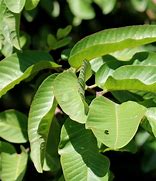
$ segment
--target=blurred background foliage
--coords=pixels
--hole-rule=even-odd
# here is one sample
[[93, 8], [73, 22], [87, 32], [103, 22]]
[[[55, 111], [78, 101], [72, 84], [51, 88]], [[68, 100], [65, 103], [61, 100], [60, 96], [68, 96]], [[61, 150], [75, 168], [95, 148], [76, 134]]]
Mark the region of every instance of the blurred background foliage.
[[[17, 12], [13, 12], [7, 7], [1, 6], [0, 13], [0, 45], [1, 53], [0, 55], [1, 59], [8, 56], [13, 52], [18, 51], [21, 47], [24, 51], [28, 49], [35, 50], [44, 50], [50, 52], [56, 62], [62, 65], [65, 69], [69, 67], [67, 60], [70, 49], [77, 41], [86, 36], [95, 32], [105, 29], [130, 25], [149, 24], [156, 24], [156, 0], [41, 0], [37, 0], [33, 7], [27, 3], [20, 14]], [[134, 140], [136, 148], [133, 147], [132, 153], [127, 152], [125, 147], [121, 152], [109, 151], [105, 153], [110, 159], [111, 163], [111, 169], [115, 176], [115, 181], [141, 180], [152, 181], [156, 180], [156, 143], [154, 138], [147, 133], [146, 133], [141, 127]], [[43, 79], [52, 72], [48, 70], [38, 72], [40, 73], [31, 80], [27, 80], [16, 86], [0, 99], [0, 111], [13, 108], [27, 114], [32, 98]], [[53, 174], [46, 172], [42, 174], [38, 174], [33, 166], [32, 162], [29, 162], [25, 178], [25, 180], [52, 180]], [[7, 26], [9, 21], [11, 22], [11, 26]], [[6, 33], [9, 33], [12, 32], [11, 37]], [[1, 4], [3, 0], [0, 0]], [[112, 96], [111, 94], [106, 96]], [[156, 103], [154, 102], [154, 107]]]

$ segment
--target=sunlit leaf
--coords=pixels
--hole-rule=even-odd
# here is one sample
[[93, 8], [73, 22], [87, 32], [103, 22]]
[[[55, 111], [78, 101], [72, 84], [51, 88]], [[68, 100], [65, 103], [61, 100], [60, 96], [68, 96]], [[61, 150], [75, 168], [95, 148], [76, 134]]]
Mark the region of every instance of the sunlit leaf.
[[116, 2], [116, 0], [108, 0], [110, 1], [106, 0], [94, 0], [94, 1], [98, 6], [99, 4], [99, 6], [102, 10], [104, 14], [107, 14], [111, 12], [115, 6]]
[[20, 13], [24, 7], [26, 0], [4, 0], [5, 3], [9, 10], [13, 12], [14, 13]]
[[92, 130], [95, 135], [102, 143], [111, 148], [116, 149], [120, 148], [126, 145], [134, 136], [138, 128], [139, 124], [145, 113], [146, 109], [146, 108], [142, 106], [135, 102], [130, 101], [123, 103], [120, 105], [113, 102], [108, 99], [101, 96], [99, 96], [93, 100], [90, 106], [88, 117], [86, 124], [86, 127]]
[[1, 137], [6, 140], [10, 142], [17, 143], [22, 143], [27, 142], [27, 117], [23, 114], [15, 110], [7, 110], [5, 111], [0, 113], [0, 137]]
[[13, 46], [14, 47], [20, 50], [19, 35], [19, 27], [20, 15], [18, 14], [13, 13], [10, 11], [9, 10], [3, 2], [4, 1], [0, 2], [0, 25], [1, 23], [0, 30], [0, 37], [1, 41], [0, 45], [1, 51], [4, 55], [5, 56], [10, 56], [13, 50]]
[[95, 13], [91, 5], [92, 1], [93, 0], [73, 0], [75, 1], [71, 0], [67, 0], [68, 3], [71, 11], [75, 16], [81, 19], [91, 19], [95, 17]]
[[81, 96], [79, 92], [79, 85], [78, 80], [75, 74], [69, 71], [67, 71], [62, 73], [57, 76], [54, 82], [54, 94], [56, 97], [58, 103], [64, 112], [69, 115], [69, 117], [75, 121], [82, 123], [85, 123], [86, 119], [85, 108], [84, 103]]
[[1, 180], [6, 181], [12, 180], [15, 181], [22, 181], [26, 170], [28, 156], [27, 153], [23, 147], [22, 148], [22, 152], [19, 154], [17, 154], [13, 146], [8, 143], [6, 143], [0, 142], [0, 149], [1, 165], [0, 176]]
[[20, 83], [23, 80], [27, 78], [31, 75], [43, 69], [50, 68], [55, 68], [60, 66], [58, 65], [52, 61], [52, 57], [47, 53], [46, 52], [32, 51], [28, 51], [26, 52], [20, 53], [16, 53], [4, 59], [0, 62], [0, 97], [5, 94], [8, 90], [12, 89], [15, 85]]
[[57, 105], [53, 92], [53, 83], [56, 76], [56, 74], [54, 74], [45, 79], [38, 89], [32, 102], [29, 114], [28, 121], [28, 133], [30, 142], [31, 150], [31, 157], [36, 168], [38, 172], [42, 172], [43, 170], [44, 159], [45, 159], [49, 133], [51, 125], [51, 124], [54, 114]]
[[104, 30], [91, 35], [84, 38], [77, 43], [75, 45], [71, 51], [69, 61], [70, 65], [77, 68], [81, 66], [83, 61], [84, 60], [88, 60], [88, 61], [94, 58], [121, 50], [128, 48], [132, 48], [136, 47], [156, 41], [156, 30], [155, 32], [156, 26], [154, 25], [141, 25], [139, 26], [133, 26], [117, 28]]

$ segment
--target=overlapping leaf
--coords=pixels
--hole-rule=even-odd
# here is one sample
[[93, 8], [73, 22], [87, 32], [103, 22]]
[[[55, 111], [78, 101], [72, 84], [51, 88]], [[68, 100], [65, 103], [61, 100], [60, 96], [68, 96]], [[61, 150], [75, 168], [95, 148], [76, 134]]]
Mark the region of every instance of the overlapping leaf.
[[17, 154], [15, 149], [12, 145], [8, 144], [10, 143], [0, 142], [0, 151], [1, 165], [0, 176], [1, 180], [6, 181], [10, 180], [17, 181], [22, 181], [24, 176], [27, 164], [28, 155], [27, 154], [23, 147], [22, 150], [23, 151], [19, 154]]
[[2, 0], [0, 3], [0, 25], [1, 23], [0, 30], [0, 48], [2, 53], [6, 56], [11, 55], [12, 51], [13, 51], [13, 47], [20, 49], [19, 36], [19, 27], [20, 15], [18, 14], [12, 13], [6, 6]]
[[26, 52], [20, 53], [16, 53], [4, 59], [0, 62], [0, 97], [5, 94], [8, 90], [12, 89], [15, 85], [19, 83], [23, 80], [27, 78], [31, 75], [43, 69], [50, 68], [55, 68], [59, 66], [55, 63], [51, 61], [53, 59], [52, 58], [49, 54], [45, 52], [32, 51], [28, 51]]
[[89, 60], [90, 60], [97, 57], [114, 52], [120, 50], [126, 49], [127, 48], [131, 48], [139, 46], [156, 41], [156, 30], [155, 32], [156, 26], [154, 25], [141, 25], [139, 26], [133, 26], [118, 28], [104, 30], [96, 33], [87, 37], [86, 37], [78, 42], [73, 48], [70, 54], [69, 62], [72, 66], [77, 68], [81, 66], [84, 59]]
[[22, 143], [27, 142], [27, 117], [23, 114], [15, 110], [6, 110], [8, 111], [1, 112], [0, 115], [0, 137], [1, 137], [6, 140], [10, 142], [17, 143]]
[[118, 68], [116, 70], [107, 65], [102, 65], [96, 74], [96, 81], [97, 85], [101, 87], [110, 91], [115, 90], [133, 90], [146, 91], [155, 92], [156, 88], [156, 68], [155, 70], [156, 64], [156, 53], [151, 53], [143, 52], [135, 55], [133, 59], [132, 58], [131, 63], [134, 63], [130, 65], [125, 65]]
[[6, 5], [10, 11], [12, 11], [14, 13], [20, 13], [22, 10], [25, 4], [25, 1], [27, 0], [4, 0]]
[[144, 121], [147, 121], [148, 120], [149, 125], [146, 126], [150, 127], [149, 130], [150, 128], [149, 132], [152, 132], [155, 137], [156, 137], [156, 108], [154, 107], [150, 107], [152, 108], [148, 108], [148, 109], [145, 116], [146, 116], [147, 120]]
[[58, 102], [58, 103], [64, 112], [69, 115], [69, 117], [75, 121], [82, 123], [85, 123], [86, 119], [85, 109], [85, 105], [83, 100], [79, 92], [80, 84], [79, 86], [78, 80], [75, 74], [69, 71], [61, 73], [57, 76], [54, 82], [54, 95], [55, 95]]
[[86, 127], [92, 130], [95, 135], [98, 139], [99, 140], [107, 146], [111, 148], [116, 149], [120, 148], [126, 145], [132, 139], [136, 132], [138, 128], [139, 124], [145, 113], [146, 109], [146, 108], [142, 106], [135, 102], [130, 101], [123, 103], [120, 105], [117, 104], [104, 97], [101, 96], [94, 99], [90, 106], [88, 117], [86, 124]]
[[53, 93], [53, 83], [56, 76], [56, 74], [50, 76], [45, 80], [43, 82], [39, 88], [35, 96], [31, 105], [28, 121], [28, 134], [30, 142], [31, 150], [31, 156], [34, 164], [38, 172], [42, 172], [43, 171], [43, 167], [44, 161], [46, 154], [46, 149], [48, 141], [49, 132], [50, 130], [51, 124], [57, 104]]
[[98, 151], [96, 140], [91, 131], [85, 129], [84, 125], [74, 122], [73, 121], [68, 119], [65, 123], [62, 129], [60, 147], [59, 152], [61, 156], [61, 162], [65, 179], [65, 180], [72, 181], [82, 180], [85, 181], [95, 180], [100, 181], [108, 181], [108, 177], [109, 161], [105, 156], [101, 155]]
[[113, 9], [116, 3], [116, 0], [108, 0], [110, 1], [106, 0], [94, 0], [94, 1], [98, 6], [99, 4], [99, 6], [102, 10], [104, 14], [106, 14], [110, 13]]
[[90, 19], [94, 18], [95, 14], [93, 9], [91, 5], [92, 1], [90, 0], [79, 0], [71, 1], [73, 0], [68, 0], [68, 3], [72, 13], [77, 17], [81, 19]]
[[35, 8], [38, 4], [40, 0], [26, 0], [25, 6], [26, 10], [31, 10]]

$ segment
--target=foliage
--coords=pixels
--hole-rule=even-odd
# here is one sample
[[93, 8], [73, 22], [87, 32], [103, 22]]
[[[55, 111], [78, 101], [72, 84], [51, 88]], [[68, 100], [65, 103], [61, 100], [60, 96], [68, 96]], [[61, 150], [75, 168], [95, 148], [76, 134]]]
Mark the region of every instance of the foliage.
[[[77, 32], [85, 20], [90, 20], [95, 18], [97, 14], [96, 8], [101, 9], [101, 13], [107, 16], [114, 13], [120, 8], [122, 1], [112, 0], [107, 1], [103, 0], [67, 0], [65, 4], [68, 13], [68, 25], [63, 28], [56, 26], [56, 32], [53, 31], [47, 26], [42, 25], [37, 33], [30, 32], [21, 30], [22, 25], [33, 23], [40, 8], [45, 11], [52, 20], [61, 16], [61, 2], [49, 0], [0, 0], [0, 50], [1, 54], [0, 69], [0, 103], [2, 106], [0, 114], [0, 179], [3, 181], [11, 180], [16, 181], [26, 180], [32, 175], [29, 172], [32, 163], [33, 172], [45, 174], [44, 180], [49, 180], [86, 181], [94, 180], [103, 181], [111, 181], [117, 175], [112, 173], [110, 152], [129, 152], [134, 154], [138, 151], [142, 149], [146, 156], [142, 161], [142, 167], [143, 172], [149, 172], [156, 169], [156, 165], [151, 160], [155, 159], [156, 115], [156, 101], [155, 97], [156, 85], [156, 55], [154, 42], [156, 42], [156, 25], [136, 25], [116, 28], [112, 28], [100, 31], [83, 38], [78, 37], [79, 42], [75, 43], [72, 39], [72, 32]], [[125, 7], [132, 6], [132, 13], [146, 13], [147, 17], [154, 22], [156, 18], [155, 12], [156, 2], [151, 0], [130, 0], [123, 3]]]

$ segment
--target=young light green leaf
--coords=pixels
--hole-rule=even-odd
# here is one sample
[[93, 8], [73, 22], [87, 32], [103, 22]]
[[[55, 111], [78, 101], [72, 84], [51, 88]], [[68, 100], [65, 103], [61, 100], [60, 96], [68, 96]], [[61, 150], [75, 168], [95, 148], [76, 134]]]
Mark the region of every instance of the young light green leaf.
[[95, 138], [90, 130], [86, 130], [84, 126], [84, 125], [71, 121], [73, 120], [67, 119], [62, 129], [61, 136], [61, 140], [59, 148], [59, 153], [61, 156], [61, 163], [63, 170], [65, 180], [70, 181], [75, 181], [79, 180], [88, 181], [92, 180], [101, 181], [108, 181], [109, 161], [106, 157], [100, 154], [97, 147], [97, 143]]
[[139, 124], [145, 113], [146, 109], [146, 108], [142, 106], [135, 102], [130, 101], [123, 103], [119, 105], [113, 102], [108, 99], [101, 96], [99, 96], [93, 100], [90, 106], [88, 117], [86, 124], [86, 127], [92, 130], [96, 137], [104, 144], [109, 147], [113, 149], [117, 149], [122, 147], [129, 143], [130, 141], [134, 136], [138, 128]]
[[23, 143], [27, 142], [27, 117], [23, 114], [22, 113], [15, 110], [7, 110], [5, 111], [0, 113], [0, 137], [1, 137], [6, 140], [10, 142], [17, 143]]
[[94, 1], [102, 10], [104, 14], [106, 14], [110, 13], [113, 9], [116, 3], [116, 0], [108, 0], [110, 1], [106, 0], [94, 0]]
[[137, 26], [133, 26], [118, 28], [104, 30], [96, 33], [92, 35], [88, 36], [81, 40], [75, 45], [71, 51], [69, 61], [70, 65], [76, 68], [80, 67], [82, 64], [83, 60], [91, 60], [91, 59], [117, 51], [122, 50], [128, 48], [133, 48], [139, 46], [156, 41], [156, 30], [155, 32], [156, 26], [154, 25], [141, 25]]
[[0, 62], [0, 97], [5, 94], [8, 90], [12, 89], [15, 85], [19, 83], [23, 80], [27, 78], [31, 75], [43, 69], [50, 68], [55, 68], [60, 66], [58, 65], [52, 61], [51, 62], [52, 58], [48, 53], [44, 52], [34, 51], [25, 51], [27, 52], [20, 53], [16, 53], [4, 59]]
[[63, 28], [59, 28], [57, 32], [57, 38], [60, 39], [61, 39], [65, 37], [71, 32], [72, 27], [73, 26], [70, 25], [66, 26], [66, 27], [62, 29]]
[[52, 120], [54, 115], [55, 110], [57, 105], [53, 92], [53, 83], [56, 76], [56, 74], [52, 75], [51, 75], [46, 79], [45, 79], [38, 89], [35, 95], [31, 105], [28, 120], [28, 134], [30, 142], [31, 150], [31, 157], [36, 168], [38, 172], [42, 172], [43, 170], [44, 158], [45, 160], [47, 146], [48, 138]]
[[75, 121], [82, 123], [85, 123], [86, 121], [85, 106], [81, 96], [79, 92], [79, 85], [78, 80], [75, 74], [69, 71], [67, 71], [62, 73], [57, 76], [54, 82], [54, 94], [56, 97], [58, 103], [64, 112], [69, 115], [69, 117]]
[[135, 9], [140, 12], [144, 12], [146, 9], [148, 5], [148, 0], [140, 0], [142, 1], [138, 0], [131, 0], [131, 2]]
[[20, 13], [24, 7], [26, 0], [4, 0], [5, 3], [9, 10], [14, 13]]
[[[0, 152], [1, 162], [1, 172], [0, 176], [1, 180], [6, 181], [12, 180], [15, 181], [22, 181], [24, 176], [27, 164], [28, 156], [26, 152], [22, 146], [22, 152], [19, 154], [17, 154], [15, 150], [13, 152], [13, 148], [8, 151], [8, 147], [11, 148], [11, 146], [8, 146], [6, 144], [2, 144], [2, 149], [1, 154]], [[3, 147], [7, 146], [6, 147], [7, 148], [3, 148]], [[7, 144], [9, 144], [8, 142]]]
[[75, 16], [81, 19], [91, 19], [95, 17], [95, 13], [94, 10], [91, 5], [92, 1], [93, 0], [73, 0], [75, 1], [71, 0], [67, 0], [68, 3], [71, 11]]
[[26, 0], [25, 6], [26, 10], [31, 10], [35, 8], [38, 4], [40, 0]]
[[13, 50], [13, 46], [14, 47], [19, 50], [21, 49], [19, 39], [19, 27], [20, 15], [18, 14], [12, 13], [6, 6], [3, 1], [1, 2], [0, 3], [0, 25], [1, 23], [0, 30], [0, 37], [1, 41], [0, 45], [1, 51], [4, 56], [10, 56]]
[[154, 107], [150, 107], [152, 108], [148, 108], [147, 111], [145, 115], [150, 125], [152, 133], [153, 133], [156, 138], [156, 108]]

